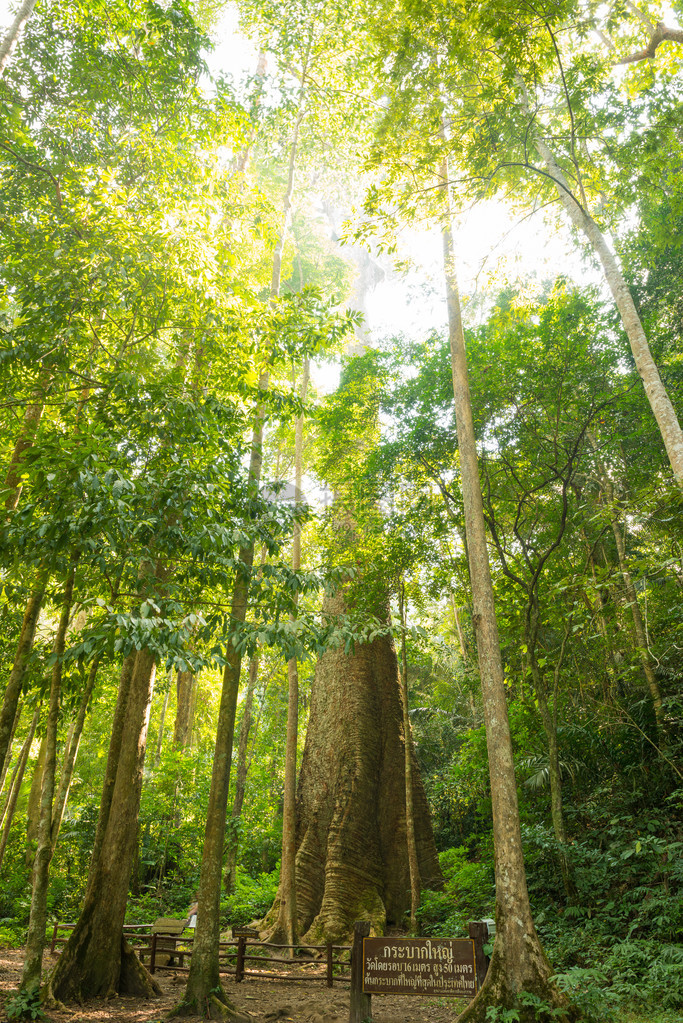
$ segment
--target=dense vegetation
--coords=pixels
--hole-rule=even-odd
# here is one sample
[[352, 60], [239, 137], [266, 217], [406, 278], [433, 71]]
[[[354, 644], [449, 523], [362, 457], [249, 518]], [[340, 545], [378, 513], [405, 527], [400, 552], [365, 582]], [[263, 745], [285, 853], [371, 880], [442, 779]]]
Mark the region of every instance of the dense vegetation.
[[[461, 935], [468, 920], [495, 915], [492, 802], [453, 399], [451, 348], [445, 328], [395, 336], [369, 335], [360, 314], [381, 275], [403, 273], [411, 297], [427, 289], [405, 248], [404, 229], [445, 224], [453, 211], [494, 199], [524, 216], [569, 215], [579, 262], [592, 267], [593, 283], [501, 273], [483, 298], [463, 304], [471, 396], [531, 906], [557, 981], [586, 1019], [605, 1021], [639, 1009], [673, 1021], [683, 1009], [683, 505], [676, 438], [647, 382], [643, 337], [674, 411], [683, 409], [681, 270], [681, 30], [661, 21], [654, 5], [601, 7], [568, 0], [539, 9], [509, 1], [471, 10], [454, 3], [239, 2], [243, 27], [262, 47], [258, 68], [239, 82], [207, 70], [220, 10], [205, 2], [39, 0], [0, 78], [0, 330], [0, 440], [4, 466], [1, 538], [3, 704], [0, 713], [0, 942], [13, 947], [80, 913], [100, 844], [123, 681], [139, 665], [140, 792], [127, 808], [131, 864], [126, 920], [185, 915], [201, 887], [208, 905], [206, 808], [221, 789], [215, 766], [219, 709], [241, 689], [228, 745], [220, 927], [266, 917], [278, 893], [286, 806], [287, 728], [298, 667], [298, 754], [301, 763], [316, 660], [331, 648], [351, 652], [389, 631], [405, 643], [411, 727], [445, 881], [443, 890], [423, 891], [416, 926], [425, 934]], [[322, 603], [342, 583], [350, 595], [344, 615], [327, 616]], [[619, 257], [624, 288], [610, 276], [606, 237]], [[329, 395], [319, 382], [341, 362], [341, 384]], [[487, 1019], [533, 1018], [523, 1002]], [[291, 489], [303, 459], [303, 503]], [[293, 538], [301, 535], [301, 561], [292, 560]]]

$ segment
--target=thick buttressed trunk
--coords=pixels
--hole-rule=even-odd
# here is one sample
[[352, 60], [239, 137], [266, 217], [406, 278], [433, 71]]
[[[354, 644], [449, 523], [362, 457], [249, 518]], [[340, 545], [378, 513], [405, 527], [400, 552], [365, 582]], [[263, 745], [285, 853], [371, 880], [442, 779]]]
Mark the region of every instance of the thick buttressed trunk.
[[[381, 636], [370, 643], [357, 646], [351, 655], [339, 650], [326, 651], [317, 664], [311, 699], [311, 709], [297, 792], [297, 904], [302, 940], [315, 943], [347, 937], [355, 920], [369, 919], [376, 933], [382, 933], [387, 924], [399, 923], [410, 906], [410, 876], [406, 841], [404, 732], [398, 665], [392, 639]], [[413, 755], [413, 802], [420, 875], [425, 885], [439, 886], [441, 877], [428, 808], [416, 760]], [[345, 596], [340, 592], [325, 599], [324, 614], [332, 616], [346, 613]]]
[[147, 972], [123, 938], [123, 928], [130, 876], [137, 837], [137, 826], [149, 714], [155, 671], [154, 656], [148, 649], [137, 652], [131, 672], [131, 658], [127, 658], [122, 670], [120, 692], [112, 730], [112, 735], [93, 855], [82, 913], [58, 962], [47, 988], [48, 999], [74, 1000], [130, 994], [142, 997], [152, 997], [161, 993], [157, 983]]

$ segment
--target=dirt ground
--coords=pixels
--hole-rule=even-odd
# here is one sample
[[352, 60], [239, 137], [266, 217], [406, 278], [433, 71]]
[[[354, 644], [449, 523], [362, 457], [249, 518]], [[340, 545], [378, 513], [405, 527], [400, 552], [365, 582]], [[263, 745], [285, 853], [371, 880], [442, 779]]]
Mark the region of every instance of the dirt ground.
[[[347, 984], [335, 982], [332, 989], [325, 987], [324, 975], [317, 981], [286, 982], [248, 977], [240, 984], [235, 984], [233, 977], [226, 975], [223, 979], [226, 992], [237, 1007], [259, 1023], [348, 1023], [349, 991]], [[82, 1007], [74, 1005], [66, 1012], [50, 1012], [49, 1019], [56, 1023], [160, 1023], [182, 993], [185, 980], [184, 975], [163, 971], [155, 974], [163, 990], [162, 998], [151, 1001], [129, 998], [118, 998], [108, 1002], [96, 1001]], [[458, 999], [392, 995], [372, 997], [372, 1023], [452, 1023], [466, 1003]], [[23, 950], [0, 950], [0, 1021], [7, 1021], [4, 1005], [11, 992], [16, 990], [23, 961]], [[44, 959], [44, 970], [49, 971], [55, 961], [47, 952]]]

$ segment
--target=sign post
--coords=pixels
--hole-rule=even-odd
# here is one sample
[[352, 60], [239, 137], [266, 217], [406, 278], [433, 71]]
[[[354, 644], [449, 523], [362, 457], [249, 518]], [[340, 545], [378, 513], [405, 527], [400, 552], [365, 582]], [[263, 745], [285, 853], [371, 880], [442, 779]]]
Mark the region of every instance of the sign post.
[[363, 946], [370, 929], [370, 921], [357, 921], [354, 926], [354, 935], [351, 955], [350, 996], [350, 1004], [349, 1023], [362, 1023], [371, 1016], [371, 1000], [370, 995], [365, 993], [363, 988], [364, 962]]
[[440, 938], [367, 937], [370, 927], [368, 920], [355, 923], [351, 965], [351, 991], [349, 1023], [361, 1023], [371, 1017], [371, 994], [406, 994], [473, 998], [483, 983], [489, 963], [483, 948], [489, 934], [485, 921], [469, 924], [469, 938], [456, 939]]

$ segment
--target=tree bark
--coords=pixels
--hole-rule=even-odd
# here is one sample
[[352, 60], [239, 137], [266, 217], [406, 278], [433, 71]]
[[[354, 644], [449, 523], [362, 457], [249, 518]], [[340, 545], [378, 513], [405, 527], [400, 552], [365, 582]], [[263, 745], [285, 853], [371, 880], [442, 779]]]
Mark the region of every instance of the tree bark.
[[0, 44], [0, 75], [2, 74], [17, 43], [24, 27], [35, 5], [36, 0], [24, 0], [17, 13], [11, 26]]
[[416, 914], [420, 904], [421, 886], [415, 831], [413, 800], [412, 754], [412, 738], [409, 709], [408, 674], [406, 643], [407, 611], [405, 601], [405, 585], [401, 578], [398, 589], [399, 611], [401, 626], [401, 689], [403, 720], [404, 746], [405, 754], [404, 758], [406, 818], [406, 833], [410, 880], [411, 899], [410, 914], [410, 927], [414, 934], [417, 930], [417, 919]]
[[[298, 929], [296, 887], [296, 776], [298, 733], [298, 665], [296, 657], [288, 660], [288, 699], [285, 762], [282, 851], [278, 917], [269, 940], [293, 946], [298, 938]], [[294, 498], [297, 506], [301, 504], [302, 496], [303, 435], [304, 419], [303, 414], [296, 421], [294, 466], [295, 470]], [[301, 529], [299, 523], [295, 523], [292, 542], [292, 571], [299, 571], [301, 567]], [[300, 398], [305, 403], [309, 377], [309, 361], [304, 358]], [[298, 604], [298, 594], [294, 595], [294, 603]]]
[[169, 702], [172, 674], [170, 670], [168, 676], [167, 687], [164, 696], [159, 721], [157, 740], [153, 765], [155, 771], [158, 767], [160, 762], [163, 744], [165, 724], [165, 720]]
[[159, 986], [143, 967], [123, 937], [123, 928], [130, 876], [135, 850], [146, 741], [155, 672], [154, 654], [143, 648], [133, 658], [129, 655], [123, 665], [96, 836], [83, 909], [46, 989], [48, 1003], [58, 1000], [77, 1000], [126, 994], [149, 998], [161, 993]]
[[45, 764], [43, 772], [37, 849], [33, 866], [32, 895], [26, 950], [20, 988], [27, 991], [37, 988], [40, 983], [47, 917], [47, 902], [49, 869], [54, 849], [51, 838], [57, 746], [57, 738], [63, 668], [63, 661], [73, 596], [76, 556], [74, 556], [64, 588], [59, 626], [56, 634], [53, 651], [54, 660], [51, 683], [46, 731]]
[[178, 671], [176, 681], [177, 706], [174, 725], [173, 744], [175, 749], [187, 749], [189, 746], [191, 730], [191, 716], [192, 699], [195, 683], [195, 677], [192, 671]]
[[574, 197], [553, 154], [543, 139], [536, 135], [534, 145], [542, 158], [549, 174], [554, 181], [560, 202], [575, 226], [585, 235], [603, 266], [605, 277], [618, 309], [628, 339], [635, 364], [656, 421], [677, 483], [683, 489], [683, 434], [676, 414], [651, 353], [646, 335], [630, 291], [616, 259], [599, 227], [587, 211]]
[[236, 874], [238, 842], [237, 833], [237, 823], [241, 816], [245, 793], [248, 766], [247, 755], [249, 738], [253, 717], [253, 702], [259, 667], [259, 656], [257, 652], [250, 660], [248, 676], [248, 685], [245, 698], [239, 738], [235, 780], [235, 791], [231, 816], [233, 823], [233, 827], [228, 834], [224, 878], [225, 895], [230, 895], [234, 889]]
[[78, 755], [83, 729], [88, 708], [96, 680], [100, 659], [98, 654], [91, 664], [86, 685], [83, 691], [76, 716], [70, 728], [52, 816], [51, 841], [54, 853], [67, 803], [71, 784]]
[[[551, 982], [552, 970], [535, 931], [528, 895], [523, 856], [515, 775], [494, 598], [487, 547], [460, 303], [455, 272], [455, 252], [450, 216], [450, 201], [446, 191], [444, 201], [446, 221], [443, 231], [444, 260], [457, 434], [473, 604], [473, 616], [481, 681], [491, 786], [496, 886], [496, 937], [490, 965], [482, 988], [459, 1019], [461, 1023], [483, 1023], [489, 1006], [512, 1008], [522, 990], [531, 992], [562, 1008], [567, 1003]], [[449, 182], [448, 169], [444, 163], [441, 170], [443, 183]]]
[[[349, 936], [356, 920], [368, 919], [378, 934], [388, 925], [398, 925], [409, 906], [410, 878], [406, 834], [405, 745], [411, 738], [404, 733], [398, 662], [391, 637], [381, 635], [370, 643], [358, 644], [349, 655], [340, 649], [329, 649], [318, 661], [312, 688], [310, 714], [297, 791], [297, 904], [302, 942], [336, 942]], [[413, 803], [419, 872], [426, 886], [439, 886], [442, 879], [432, 833], [429, 811], [412, 746], [409, 751], [413, 781]], [[324, 598], [323, 616], [329, 620], [346, 613], [348, 598], [342, 589]]]
[[34, 765], [27, 805], [26, 838], [25, 860], [27, 868], [31, 869], [34, 862], [40, 821], [40, 814], [42, 783], [45, 764], [47, 742], [46, 735], [43, 735], [39, 747], [38, 755]]
[[0, 793], [2, 793], [11, 760], [11, 750], [17, 728], [19, 724], [22, 712], [22, 705], [20, 701], [17, 706], [8, 741], [7, 750], [4, 761], [0, 766]]
[[0, 716], [0, 764], [4, 764], [15, 720], [27, 664], [31, 653], [37, 624], [45, 592], [48, 574], [44, 569], [39, 578], [37, 586], [30, 596], [25, 612], [14, 662], [5, 690]]
[[2, 827], [2, 833], [0, 837], [0, 867], [1, 867], [9, 837], [12, 822], [17, 803], [21, 785], [23, 778], [40, 713], [40, 705], [35, 710], [29, 730], [19, 755], [12, 777], [5, 804], [0, 820]]

